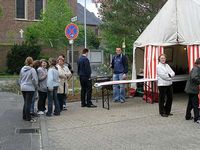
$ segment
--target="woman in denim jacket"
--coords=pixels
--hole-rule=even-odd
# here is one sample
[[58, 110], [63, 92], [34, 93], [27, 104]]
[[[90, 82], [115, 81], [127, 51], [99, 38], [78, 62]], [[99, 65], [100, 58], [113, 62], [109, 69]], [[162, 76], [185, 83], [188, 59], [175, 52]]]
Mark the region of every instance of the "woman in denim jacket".
[[47, 78], [48, 97], [48, 113], [47, 111], [46, 116], [52, 116], [53, 102], [54, 101], [55, 108], [54, 113], [54, 115], [60, 115], [60, 107], [58, 101], [57, 94], [59, 83], [59, 75], [56, 65], [56, 59], [52, 58], [50, 58], [49, 61], [50, 69], [49, 67]]

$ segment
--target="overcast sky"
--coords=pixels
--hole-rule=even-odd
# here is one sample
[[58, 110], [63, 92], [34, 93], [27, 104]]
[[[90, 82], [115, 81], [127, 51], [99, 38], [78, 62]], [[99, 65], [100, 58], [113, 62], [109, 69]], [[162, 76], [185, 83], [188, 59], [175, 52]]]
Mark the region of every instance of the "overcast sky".
[[[94, 12], [94, 13], [98, 18], [98, 13], [97, 15], [98, 12], [96, 7], [94, 3], [92, 3], [92, 0], [86, 0], [86, 7], [90, 12]], [[78, 0], [76, 1], [84, 6], [85, 4], [85, 0]]]

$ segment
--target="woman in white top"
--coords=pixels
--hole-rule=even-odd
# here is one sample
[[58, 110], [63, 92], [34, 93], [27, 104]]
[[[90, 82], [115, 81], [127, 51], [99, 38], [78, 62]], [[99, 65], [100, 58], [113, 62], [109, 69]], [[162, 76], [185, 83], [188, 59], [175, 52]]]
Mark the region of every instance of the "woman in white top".
[[58, 95], [58, 99], [60, 107], [61, 112], [63, 109], [63, 103], [66, 98], [66, 95], [68, 91], [68, 84], [67, 82], [71, 75], [72, 75], [69, 69], [65, 64], [64, 66], [64, 58], [60, 57], [58, 57], [57, 62], [58, 60], [57, 69], [58, 67], [59, 76], [59, 80]]
[[[172, 79], [175, 75], [174, 71], [171, 68], [167, 63], [166, 65], [166, 56], [165, 54], [161, 54], [158, 59], [159, 59], [159, 63], [157, 67], [157, 77], [158, 81], [159, 97], [159, 112], [162, 117], [168, 117], [170, 115], [174, 115], [172, 114], [171, 113], [171, 109], [173, 97]], [[166, 102], [165, 100], [165, 96], [167, 96]]]

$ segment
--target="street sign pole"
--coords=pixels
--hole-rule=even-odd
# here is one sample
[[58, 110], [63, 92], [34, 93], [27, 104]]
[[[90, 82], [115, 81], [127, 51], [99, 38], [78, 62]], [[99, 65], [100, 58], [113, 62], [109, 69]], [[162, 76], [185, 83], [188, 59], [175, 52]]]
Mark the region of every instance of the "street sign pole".
[[85, 0], [84, 13], [84, 32], [85, 40], [85, 44], [84, 45], [86, 49], [87, 47], [87, 35], [86, 22], [86, 0]]
[[[73, 48], [74, 38], [75, 40], [78, 36], [79, 30], [77, 25], [73, 23], [71, 23], [67, 25], [65, 29], [65, 34], [68, 39], [69, 39], [69, 43], [71, 46], [71, 59], [72, 71], [74, 68], [74, 52]], [[72, 94], [74, 97], [74, 76], [72, 76]], [[76, 20], [77, 17], [74, 18], [76, 19], [72, 19], [72, 20]]]
[[[72, 70], [74, 70], [74, 50], [73, 45], [74, 41], [72, 40], [69, 41], [69, 42], [71, 45], [71, 59], [72, 63], [71, 61], [72, 66]], [[72, 76], [72, 93], [73, 97], [75, 95], [74, 92], [75, 94], [74, 89], [74, 76]]]

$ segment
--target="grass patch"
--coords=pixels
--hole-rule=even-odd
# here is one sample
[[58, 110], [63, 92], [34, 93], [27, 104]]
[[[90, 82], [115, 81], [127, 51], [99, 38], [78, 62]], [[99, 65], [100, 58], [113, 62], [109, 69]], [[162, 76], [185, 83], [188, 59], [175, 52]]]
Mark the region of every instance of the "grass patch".
[[18, 79], [19, 77], [19, 75], [12, 75], [4, 74], [0, 74], [0, 79]]

